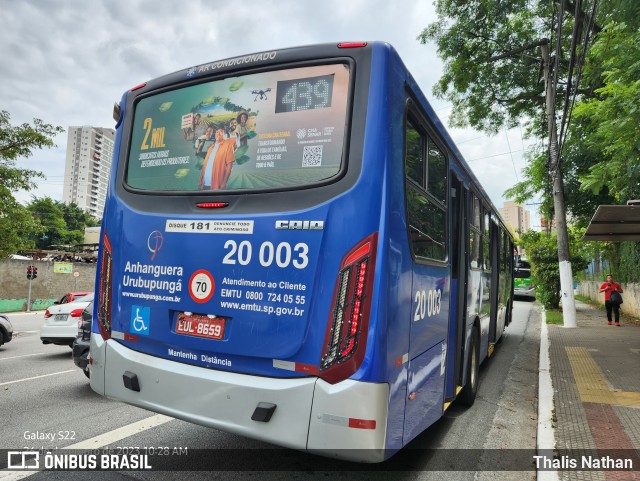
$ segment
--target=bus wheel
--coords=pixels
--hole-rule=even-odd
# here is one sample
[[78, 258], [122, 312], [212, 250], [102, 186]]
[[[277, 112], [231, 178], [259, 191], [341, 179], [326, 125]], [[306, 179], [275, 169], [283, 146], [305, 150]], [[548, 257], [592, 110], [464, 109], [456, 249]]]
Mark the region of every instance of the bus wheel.
[[472, 333], [471, 344], [471, 351], [468, 357], [467, 368], [467, 380], [466, 384], [462, 390], [459, 397], [461, 403], [466, 406], [473, 406], [478, 391], [479, 375], [479, 338], [477, 329], [475, 327]]

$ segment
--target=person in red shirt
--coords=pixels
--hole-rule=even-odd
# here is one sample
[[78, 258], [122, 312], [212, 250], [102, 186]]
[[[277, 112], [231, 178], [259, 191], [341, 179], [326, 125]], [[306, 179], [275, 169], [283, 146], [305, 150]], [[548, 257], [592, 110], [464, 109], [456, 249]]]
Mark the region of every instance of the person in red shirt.
[[613, 282], [613, 277], [610, 273], [607, 277], [607, 281], [603, 283], [600, 287], [600, 292], [605, 292], [605, 306], [607, 314], [608, 325], [612, 325], [612, 310], [615, 316], [615, 325], [620, 327], [619, 318], [619, 305], [610, 301], [611, 292], [616, 291], [622, 293], [623, 291], [622, 287], [617, 283]]

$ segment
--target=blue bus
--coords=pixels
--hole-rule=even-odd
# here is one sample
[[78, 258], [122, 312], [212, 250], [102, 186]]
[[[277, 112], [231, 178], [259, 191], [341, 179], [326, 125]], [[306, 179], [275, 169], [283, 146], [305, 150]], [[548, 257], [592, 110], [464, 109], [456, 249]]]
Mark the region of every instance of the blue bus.
[[384, 42], [356, 42], [274, 50], [207, 63], [146, 82], [126, 92], [114, 111], [117, 127], [113, 165], [102, 225], [91, 348], [91, 387], [101, 395], [173, 417], [295, 449], [359, 461], [385, 461], [442, 416], [454, 399], [471, 406], [477, 393], [479, 365], [492, 354], [511, 318], [513, 295], [513, 238], [395, 50]]

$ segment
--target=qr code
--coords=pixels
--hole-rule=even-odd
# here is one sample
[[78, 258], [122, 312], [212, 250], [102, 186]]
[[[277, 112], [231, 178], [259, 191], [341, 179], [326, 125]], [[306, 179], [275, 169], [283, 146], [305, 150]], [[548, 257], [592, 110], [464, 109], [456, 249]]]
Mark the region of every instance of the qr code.
[[317, 146], [304, 146], [303, 152], [302, 167], [314, 167], [321, 166], [323, 145]]

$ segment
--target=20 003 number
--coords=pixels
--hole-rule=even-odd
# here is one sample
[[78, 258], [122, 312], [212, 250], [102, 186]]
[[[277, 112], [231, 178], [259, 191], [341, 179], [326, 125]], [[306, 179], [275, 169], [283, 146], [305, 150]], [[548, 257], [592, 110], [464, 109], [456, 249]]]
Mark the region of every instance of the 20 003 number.
[[430, 317], [434, 316], [440, 313], [441, 305], [442, 292], [440, 289], [428, 290], [430, 291], [421, 290], [416, 292], [415, 299], [416, 307], [413, 321], [418, 321], [423, 320], [425, 316]]
[[[306, 268], [309, 262], [308, 254], [310, 249], [306, 243], [297, 243], [293, 247], [287, 242], [282, 242], [275, 245], [271, 242], [267, 241], [260, 245], [258, 257], [260, 264], [264, 267], [269, 267], [274, 264], [281, 268], [286, 268], [291, 265], [298, 269], [302, 269]], [[252, 261], [253, 253], [253, 247], [250, 241], [242, 241], [239, 243], [233, 240], [226, 240], [224, 248], [227, 252], [223, 259], [223, 264], [239, 265], [247, 265]]]

